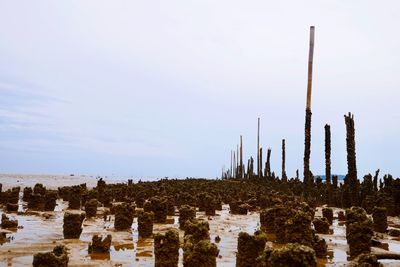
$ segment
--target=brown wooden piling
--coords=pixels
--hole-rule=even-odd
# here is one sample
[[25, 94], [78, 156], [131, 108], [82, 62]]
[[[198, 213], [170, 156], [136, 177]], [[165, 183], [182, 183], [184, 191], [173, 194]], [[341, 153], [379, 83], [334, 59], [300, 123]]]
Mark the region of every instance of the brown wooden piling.
[[346, 133], [347, 160], [348, 172], [347, 177], [345, 182], [349, 186], [350, 194], [350, 201], [352, 206], [359, 206], [358, 188], [357, 173], [356, 162], [355, 139], [355, 132], [354, 115], [349, 112], [348, 115], [345, 115]]
[[311, 118], [312, 114], [311, 109], [312, 82], [313, 59], [314, 47], [314, 35], [315, 27], [311, 25], [310, 30], [309, 52], [308, 67], [308, 71], [307, 94], [306, 105], [305, 128], [305, 139], [304, 162], [304, 171], [303, 173], [304, 177], [304, 181], [306, 188], [306, 192], [311, 186], [312, 180], [310, 168], [310, 164], [311, 142]]
[[327, 190], [327, 197], [326, 202], [327, 200], [328, 205], [332, 205], [333, 196], [332, 196], [331, 175], [331, 136], [330, 125], [326, 124], [324, 128], [325, 130], [325, 174]]
[[271, 169], [270, 164], [271, 150], [269, 147], [267, 151], [267, 156], [265, 170], [265, 176], [267, 177], [271, 177]]
[[243, 165], [243, 144], [242, 135], [240, 135], [240, 161], [239, 165], [240, 164], [239, 168], [240, 172], [239, 174], [240, 178], [243, 178], [243, 174], [244, 170]]
[[260, 118], [258, 118], [258, 122], [257, 135], [257, 174], [259, 178], [261, 174], [260, 171], [261, 167], [260, 162]]
[[259, 167], [260, 165], [259, 170], [259, 177], [262, 177], [263, 175], [262, 166], [263, 166], [262, 162], [263, 164], [262, 155], [262, 147], [260, 147], [259, 152]]
[[285, 139], [282, 139], [282, 179], [283, 181], [287, 181], [287, 177], [285, 169]]

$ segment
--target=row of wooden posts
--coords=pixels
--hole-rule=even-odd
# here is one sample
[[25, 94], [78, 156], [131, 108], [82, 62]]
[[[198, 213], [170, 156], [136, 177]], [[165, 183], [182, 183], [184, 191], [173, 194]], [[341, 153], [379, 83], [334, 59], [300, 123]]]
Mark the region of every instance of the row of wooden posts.
[[[262, 157], [263, 153], [262, 147], [260, 147], [260, 118], [258, 118], [257, 133], [257, 169], [254, 173], [254, 158], [250, 157], [247, 164], [247, 170], [245, 170], [245, 166], [243, 162], [243, 137], [240, 135], [240, 143], [235, 150], [231, 150], [231, 164], [227, 171], [224, 167], [222, 171], [223, 178], [248, 178], [275, 177], [275, 175], [271, 170], [270, 159], [272, 150], [268, 148], [264, 171], [263, 170], [263, 161]], [[314, 182], [313, 175], [310, 169], [311, 141], [311, 127], [312, 115], [311, 106], [312, 86], [314, 43], [315, 27], [311, 25], [310, 30], [309, 52], [308, 65], [307, 96], [306, 100], [305, 121], [304, 161], [303, 181], [307, 188], [311, 188]], [[352, 189], [356, 192], [357, 178], [356, 158], [355, 147], [355, 139], [354, 116], [350, 113], [345, 115], [346, 133], [347, 162], [348, 170], [348, 177], [347, 181]], [[325, 124], [325, 169], [326, 183], [331, 185], [331, 136], [330, 125]], [[287, 180], [285, 165], [286, 154], [285, 151], [285, 139], [282, 139], [282, 167], [281, 176], [282, 180]], [[298, 169], [295, 176], [299, 178]]]

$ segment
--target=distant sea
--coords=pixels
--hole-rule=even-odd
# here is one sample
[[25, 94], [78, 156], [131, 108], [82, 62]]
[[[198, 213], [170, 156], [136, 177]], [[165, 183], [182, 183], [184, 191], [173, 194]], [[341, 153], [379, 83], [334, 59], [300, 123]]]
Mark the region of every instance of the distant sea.
[[[338, 183], [344, 182], [345, 175], [342, 175], [334, 174], [331, 176], [336, 175], [338, 178]], [[316, 175], [315, 174], [314, 179], [319, 176], [324, 181], [326, 180], [326, 176], [324, 175]]]

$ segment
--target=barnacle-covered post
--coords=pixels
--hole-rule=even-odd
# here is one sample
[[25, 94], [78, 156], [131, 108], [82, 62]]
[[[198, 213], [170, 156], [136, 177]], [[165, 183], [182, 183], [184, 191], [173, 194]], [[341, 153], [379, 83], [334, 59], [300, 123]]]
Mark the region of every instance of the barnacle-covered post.
[[326, 124], [324, 128], [325, 128], [325, 168], [326, 183], [330, 185], [331, 183], [331, 138], [330, 125]]
[[260, 171], [261, 167], [260, 162], [260, 118], [258, 118], [258, 122], [257, 135], [257, 174], [259, 178], [261, 175]]
[[270, 159], [271, 155], [271, 150], [269, 147], [267, 151], [267, 156], [265, 170], [265, 176], [267, 177], [271, 177]]
[[305, 127], [305, 139], [304, 162], [304, 171], [303, 171], [305, 187], [306, 187], [306, 193], [310, 189], [312, 182], [310, 167], [311, 140], [311, 118], [312, 114], [311, 109], [312, 82], [313, 61], [314, 45], [314, 33], [315, 27], [311, 25], [310, 30], [309, 56], [308, 63], [308, 71], [307, 94], [306, 104]]
[[231, 155], [230, 168], [229, 175], [231, 179], [233, 176], [233, 152], [231, 149]]
[[325, 174], [327, 190], [327, 197], [328, 195], [327, 201], [328, 205], [332, 205], [332, 196], [331, 177], [331, 136], [330, 125], [326, 124], [324, 128], [325, 130]]
[[262, 147], [260, 147], [259, 152], [259, 173], [260, 171], [259, 177], [262, 177], [263, 176], [262, 165], [263, 162], [262, 157]]
[[287, 177], [285, 169], [285, 139], [282, 139], [282, 179], [283, 181], [287, 181]]
[[240, 178], [243, 178], [244, 167], [243, 166], [243, 146], [242, 135], [240, 135], [240, 176], [239, 174]]
[[234, 150], [233, 155], [233, 163], [234, 167], [233, 171], [233, 175], [236, 179], [237, 176], [237, 174], [236, 170], [237, 172], [236, 165], [236, 153]]
[[239, 174], [239, 146], [237, 143], [236, 154], [236, 176], [234, 177], [238, 178]]
[[352, 206], [359, 206], [358, 188], [357, 173], [356, 163], [355, 140], [355, 132], [354, 119], [354, 115], [350, 113], [347, 114], [349, 115], [345, 115], [346, 133], [346, 137], [347, 159], [348, 173], [345, 182], [349, 187], [350, 195], [350, 201]]
[[250, 159], [248, 159], [247, 168], [247, 173], [246, 178], [249, 179], [250, 177], [250, 166], [251, 168], [250, 163], [251, 165], [250, 161], [251, 163]]
[[380, 170], [379, 168], [378, 171], [377, 169], [373, 178], [373, 188], [374, 192], [377, 192], [378, 190], [378, 178]]

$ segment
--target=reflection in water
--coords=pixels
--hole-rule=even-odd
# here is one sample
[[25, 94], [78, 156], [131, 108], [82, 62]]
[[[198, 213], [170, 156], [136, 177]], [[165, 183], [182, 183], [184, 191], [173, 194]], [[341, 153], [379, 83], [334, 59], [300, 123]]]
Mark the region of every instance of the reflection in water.
[[139, 238], [137, 242], [137, 247], [139, 248], [143, 247], [147, 247], [151, 245], [152, 245], [153, 241], [153, 239], [149, 238]]
[[136, 255], [136, 257], [152, 257], [152, 252], [150, 251], [140, 251], [142, 252], [137, 252]]
[[0, 232], [0, 246], [4, 244], [5, 243], [10, 242], [11, 238], [9, 235], [8, 237], [6, 232]]
[[[23, 229], [14, 229], [14, 232], [7, 231], [7, 237], [13, 237], [0, 246], [0, 266], [30, 266], [32, 262], [32, 254], [39, 252], [51, 251], [56, 244], [66, 244], [70, 257], [70, 266], [90, 265], [95, 266], [113, 266], [117, 265], [128, 266], [154, 266], [154, 257], [153, 246], [154, 242], [152, 238], [139, 238], [137, 230], [137, 219], [133, 220], [132, 231], [113, 231], [113, 215], [110, 221], [104, 221], [101, 216], [89, 220], [85, 220], [83, 230], [80, 239], [72, 239], [64, 240], [62, 232], [63, 218], [63, 213], [68, 203], [58, 200], [55, 212], [30, 212], [23, 214], [13, 214], [12, 216], [19, 220], [19, 224], [23, 225]], [[217, 260], [217, 266], [235, 266], [238, 234], [242, 231], [252, 234], [259, 228], [259, 213], [253, 211], [247, 215], [230, 215], [228, 205], [223, 205], [223, 211], [217, 211], [217, 216], [209, 218], [202, 212], [197, 213], [197, 218], [209, 221], [211, 241], [217, 236], [221, 237], [217, 245], [220, 251], [220, 256]], [[321, 235], [328, 243], [328, 258], [318, 260], [318, 266], [339, 266], [347, 264], [347, 253], [348, 248], [345, 233], [345, 225], [335, 220], [332, 227], [334, 235]], [[98, 253], [88, 254], [88, 245], [94, 234], [105, 235], [112, 234], [112, 245], [109, 253]], [[168, 224], [154, 224], [154, 233], [164, 233], [172, 228], [178, 228], [178, 216], [168, 216]], [[382, 247], [377, 249], [385, 248], [392, 252], [400, 252], [400, 242], [392, 239], [381, 238]], [[267, 234], [268, 243], [276, 249], [283, 245], [275, 243], [276, 237], [272, 234]], [[181, 247], [179, 251], [180, 259], [180, 266], [182, 266], [183, 252]], [[179, 230], [180, 242], [183, 243], [183, 231]], [[395, 261], [387, 261], [392, 263]]]
[[92, 260], [110, 260], [110, 253], [91, 253], [89, 254], [91, 259]]
[[127, 244], [117, 244], [119, 245], [114, 244], [114, 246], [113, 246], [115, 250], [115, 251], [126, 250], [132, 250], [134, 249], [134, 245], [133, 243], [129, 243]]

